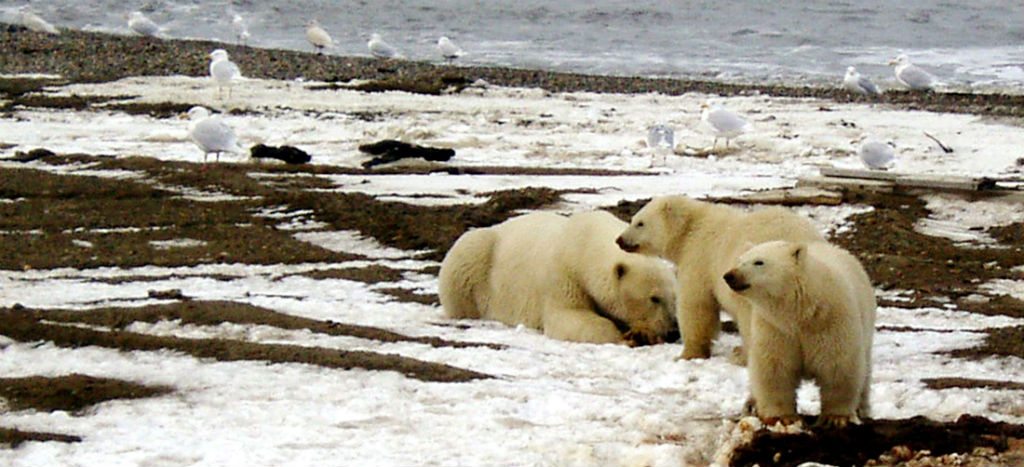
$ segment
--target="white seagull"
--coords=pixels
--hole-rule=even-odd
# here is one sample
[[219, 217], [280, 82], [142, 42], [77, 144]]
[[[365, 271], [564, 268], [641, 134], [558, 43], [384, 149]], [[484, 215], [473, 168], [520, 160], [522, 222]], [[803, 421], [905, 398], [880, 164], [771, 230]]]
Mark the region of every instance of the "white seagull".
[[245, 45], [250, 36], [247, 26], [242, 16], [238, 14], [233, 14], [232, 22], [232, 26], [239, 44]]
[[853, 66], [849, 66], [846, 71], [843, 82], [845, 88], [852, 92], [864, 95], [879, 95], [880, 93], [876, 85], [867, 78], [860, 75], [860, 74]]
[[724, 108], [720, 105], [704, 102], [702, 106], [701, 120], [711, 128], [715, 134], [715, 138], [712, 149], [716, 147], [719, 138], [726, 138], [726, 148], [728, 148], [729, 140], [738, 136], [748, 130], [749, 124], [746, 120], [737, 114]]
[[935, 77], [926, 71], [910, 63], [908, 56], [904, 54], [901, 54], [888, 63], [895, 67], [894, 71], [897, 79], [900, 83], [912, 90], [928, 90], [932, 89], [935, 83]]
[[437, 48], [441, 56], [449, 63], [460, 57], [464, 54], [463, 50], [455, 44], [446, 36], [442, 36], [438, 39]]
[[370, 52], [374, 57], [381, 58], [395, 58], [399, 56], [397, 50], [392, 46], [383, 40], [379, 33], [372, 33], [369, 41], [367, 45]]
[[130, 29], [136, 33], [145, 36], [155, 37], [160, 30], [160, 27], [146, 16], [140, 11], [133, 11], [128, 16], [128, 21], [127, 23]]
[[206, 163], [208, 154], [215, 153], [218, 163], [220, 154], [224, 152], [241, 153], [242, 149], [238, 146], [236, 136], [233, 129], [216, 116], [211, 116], [207, 109], [199, 105], [188, 110], [188, 115], [191, 121], [189, 132], [189, 137], [204, 154], [204, 163]]
[[42, 32], [50, 34], [59, 34], [59, 30], [54, 26], [33, 12], [30, 7], [26, 5], [19, 9], [19, 18], [21, 25], [32, 31], [38, 32]]
[[893, 163], [895, 159], [895, 152], [893, 143], [888, 143], [872, 139], [868, 139], [863, 142], [859, 149], [858, 154], [862, 162], [868, 169], [877, 170], [887, 170]]
[[232, 81], [241, 77], [239, 67], [229, 59], [228, 54], [224, 49], [216, 49], [208, 55], [211, 59], [209, 68], [210, 72], [210, 76], [214, 79], [218, 86], [218, 93], [220, 94], [222, 87], [228, 87], [228, 97], [230, 97], [231, 88], [230, 87]]
[[333, 47], [333, 41], [330, 35], [319, 25], [318, 21], [314, 19], [307, 22], [306, 35], [307, 41], [315, 48], [318, 54], [322, 54], [323, 48]]

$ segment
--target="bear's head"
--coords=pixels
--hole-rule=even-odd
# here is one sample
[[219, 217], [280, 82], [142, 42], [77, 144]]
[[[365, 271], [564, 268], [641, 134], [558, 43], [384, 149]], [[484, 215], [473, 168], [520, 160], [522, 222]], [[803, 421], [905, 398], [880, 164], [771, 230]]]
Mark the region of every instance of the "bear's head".
[[732, 290], [746, 297], [757, 299], [783, 299], [782, 295], [791, 292], [794, 288], [802, 265], [806, 257], [807, 245], [803, 243], [780, 241], [771, 241], [755, 245], [750, 245], [749, 249], [738, 257], [735, 266], [724, 275], [723, 279]]
[[620, 234], [616, 242], [624, 251], [665, 258], [670, 254], [669, 247], [671, 240], [685, 232], [688, 226], [688, 214], [691, 210], [692, 200], [684, 196], [665, 196], [655, 198], [650, 201], [633, 216], [627, 229]]
[[616, 306], [611, 306], [605, 311], [610, 314], [612, 319], [628, 327], [626, 338], [638, 344], [653, 344], [665, 342], [672, 333], [678, 329], [674, 318], [676, 305], [676, 280], [670, 264], [663, 260], [630, 254], [614, 264], [612, 273], [619, 302]]

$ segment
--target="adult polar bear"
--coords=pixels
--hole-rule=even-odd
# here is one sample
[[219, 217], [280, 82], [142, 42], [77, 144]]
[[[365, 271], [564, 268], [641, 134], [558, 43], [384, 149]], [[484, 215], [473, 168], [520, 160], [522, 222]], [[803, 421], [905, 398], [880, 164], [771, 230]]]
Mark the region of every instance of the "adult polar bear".
[[822, 241], [822, 236], [809, 221], [784, 208], [772, 207], [749, 212], [728, 206], [695, 200], [681, 195], [654, 198], [632, 217], [630, 224], [616, 240], [622, 250], [665, 258], [676, 265], [679, 290], [676, 296], [678, 304], [677, 318], [684, 343], [683, 359], [708, 358], [711, 353], [711, 344], [719, 329], [721, 308], [729, 313], [736, 323], [744, 343], [749, 341], [750, 305], [727, 286], [721, 277], [735, 264], [736, 259], [749, 245], [775, 240], [808, 241]]
[[[615, 244], [615, 238], [627, 224], [606, 212], [596, 211], [564, 216], [546, 212], [536, 212], [516, 217], [494, 226], [471, 230], [460, 237], [443, 260], [439, 275], [439, 298], [448, 317], [493, 319], [512, 325], [521, 324], [542, 330], [548, 336], [563, 340], [597, 343], [659, 343], [675, 328], [674, 313], [676, 284], [669, 264], [659, 260], [621, 251]], [[624, 334], [618, 327], [629, 328]]]
[[752, 405], [756, 406], [757, 415], [770, 424], [780, 421], [788, 424], [797, 420], [797, 389], [802, 378], [813, 378], [820, 388], [821, 412], [818, 425], [845, 426], [849, 421], [869, 416], [872, 342], [877, 304], [871, 281], [860, 262], [847, 251], [824, 242], [812, 243], [773, 241], [755, 246], [740, 256], [735, 266], [722, 277], [730, 288], [749, 300], [752, 305], [748, 371], [751, 383]]

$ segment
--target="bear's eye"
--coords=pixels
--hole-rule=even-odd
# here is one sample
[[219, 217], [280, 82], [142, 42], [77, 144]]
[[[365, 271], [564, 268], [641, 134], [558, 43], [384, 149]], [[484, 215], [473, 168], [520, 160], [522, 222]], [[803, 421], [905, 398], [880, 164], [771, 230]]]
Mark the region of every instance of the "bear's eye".
[[765, 263], [761, 260], [757, 260], [752, 264], [755, 266], [763, 266], [764, 264]]
[[652, 304], [659, 305], [662, 303], [662, 299], [660, 297], [656, 296], [649, 297]]
[[644, 223], [645, 222], [641, 221], [636, 224], [637, 229], [638, 228], [640, 228], [644, 227]]

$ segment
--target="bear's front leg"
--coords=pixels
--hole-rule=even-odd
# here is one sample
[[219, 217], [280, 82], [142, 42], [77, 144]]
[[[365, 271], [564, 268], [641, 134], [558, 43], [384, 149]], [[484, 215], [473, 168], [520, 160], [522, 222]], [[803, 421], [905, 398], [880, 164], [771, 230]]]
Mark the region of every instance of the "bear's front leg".
[[821, 413], [817, 425], [835, 428], [845, 427], [851, 421], [855, 423], [860, 422], [857, 413], [865, 393], [864, 388], [867, 383], [863, 376], [867, 370], [858, 358], [851, 358], [841, 359], [837, 356], [827, 371], [820, 371], [815, 377], [820, 389]]
[[756, 316], [752, 319], [751, 340], [748, 356], [748, 370], [752, 395], [756, 402], [757, 415], [766, 423], [797, 421], [796, 391], [799, 385], [802, 362], [797, 342]]
[[609, 320], [600, 316], [588, 309], [579, 309], [556, 307], [543, 310], [542, 315], [543, 332], [546, 336], [560, 340], [589, 343], [604, 343], [627, 344], [627, 341], [615, 325]]
[[679, 358], [684, 359], [705, 359], [711, 356], [712, 342], [719, 330], [720, 322], [718, 305], [711, 292], [702, 290], [693, 292], [685, 288], [678, 299], [678, 321], [685, 348]]

